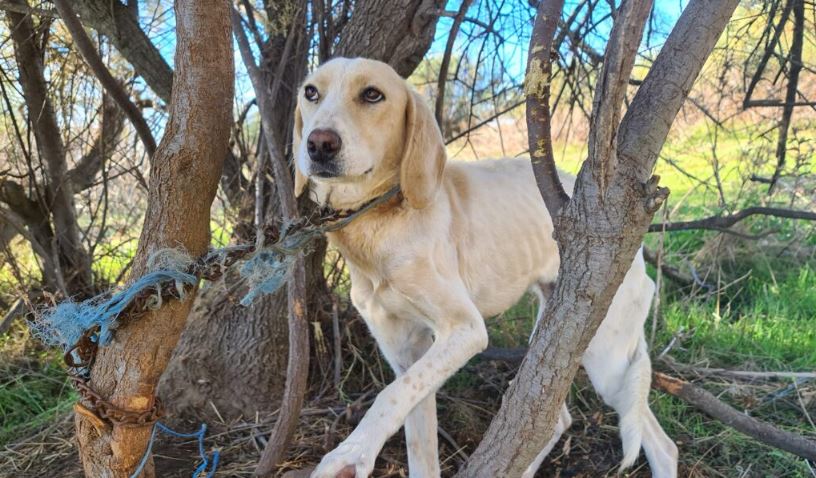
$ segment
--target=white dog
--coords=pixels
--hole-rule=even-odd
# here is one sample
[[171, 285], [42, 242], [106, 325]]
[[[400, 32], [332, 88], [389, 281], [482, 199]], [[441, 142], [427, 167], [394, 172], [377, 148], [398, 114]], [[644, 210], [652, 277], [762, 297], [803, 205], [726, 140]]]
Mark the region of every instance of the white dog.
[[[328, 237], [347, 261], [352, 284], [351, 298], [398, 377], [380, 393], [357, 428], [336, 449], [324, 457], [312, 477], [369, 476], [384, 442], [405, 425], [410, 477], [439, 477], [435, 392], [489, 342], [483, 318], [498, 315], [516, 303], [526, 290], [556, 281], [559, 262], [552, 221], [536, 187], [529, 160], [509, 160], [446, 163], [445, 145], [432, 114], [422, 98], [386, 64], [369, 60], [339, 58], [326, 63], [307, 78], [299, 93], [294, 134], [297, 194], [308, 189], [317, 202], [338, 209], [355, 209], [399, 184], [402, 193]], [[651, 369], [642, 330], [655, 289], [639, 253], [612, 302], [611, 308], [582, 360], [595, 389], [619, 414], [624, 453], [622, 467], [633, 464], [642, 445], [655, 477], [676, 477], [677, 448], [661, 428], [648, 406]], [[564, 406], [554, 437], [523, 475], [530, 478], [572, 420]], [[563, 177], [568, 191], [573, 187], [573, 178]]]

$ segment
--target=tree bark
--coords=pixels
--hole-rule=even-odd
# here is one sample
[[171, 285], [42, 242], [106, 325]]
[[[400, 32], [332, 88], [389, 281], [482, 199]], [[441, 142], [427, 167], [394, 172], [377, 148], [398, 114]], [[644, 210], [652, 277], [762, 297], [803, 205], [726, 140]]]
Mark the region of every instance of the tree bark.
[[[285, 291], [261, 296], [249, 307], [239, 306], [229, 286], [231, 279], [225, 278], [204, 291], [197, 301], [177, 349], [160, 386], [160, 395], [174, 413], [208, 419], [219, 415], [226, 419], [235, 419], [273, 411], [278, 407], [284, 388], [288, 350], [287, 303]], [[301, 28], [291, 31], [291, 23], [284, 23], [278, 34], [271, 34], [262, 51], [261, 65], [275, 73], [281, 64], [280, 77], [270, 73], [265, 80], [271, 91], [274, 81], [280, 82], [273, 103], [277, 107], [264, 126], [270, 129], [277, 145], [285, 145], [290, 143], [295, 98], [293, 94], [306, 74], [305, 15], [299, 19]], [[324, 245], [311, 253], [306, 259], [306, 288], [310, 293], [309, 305], [318, 304], [321, 292], [325, 292], [322, 264]], [[276, 183], [267, 186], [264, 224], [280, 223], [282, 215], [277, 196]], [[251, 208], [244, 208], [240, 223], [253, 223]], [[252, 239], [250, 234], [236, 234], [237, 242], [246, 242]], [[289, 52], [285, 52], [289, 32], [294, 35]], [[265, 178], [269, 171], [266, 167], [261, 173]], [[273, 19], [276, 24], [283, 19]]]
[[[542, 322], [533, 339], [531, 348], [482, 442], [458, 476], [520, 476], [551, 436], [561, 407], [585, 349], [603, 318], [617, 288], [629, 268], [653, 215], [668, 192], [657, 187], [656, 178], [648, 179], [676, 114], [737, 4], [737, 0], [692, 0], [684, 11], [635, 97], [618, 129], [616, 121], [600, 125], [595, 120], [590, 134], [591, 154], [580, 170], [573, 196], [557, 217], [556, 237], [561, 259], [558, 281]], [[621, 87], [627, 81], [645, 19], [651, 2], [624, 1], [616, 18], [594, 102], [593, 118], [614, 120], [620, 112]]]
[[388, 63], [403, 77], [409, 76], [422, 60], [433, 39], [438, 18], [437, 11], [444, 8], [444, 0], [358, 0], [355, 4], [351, 18], [342, 31], [334, 55], [350, 57], [363, 56]]
[[[55, 257], [68, 294], [73, 295], [83, 295], [92, 293], [93, 283], [89, 257], [81, 243], [73, 196], [72, 184], [69, 178], [64, 146], [54, 110], [49, 97], [43, 69], [43, 56], [31, 16], [9, 11], [6, 16], [14, 46], [20, 81], [36, 141], [38, 153], [44, 165], [45, 200], [37, 203], [44, 208], [43, 215], [53, 217], [53, 237], [51, 243], [42, 245], [51, 250]], [[27, 6], [26, 0], [13, 0], [18, 5]]]
[[[131, 277], [136, 278], [145, 273], [148, 256], [162, 248], [180, 248], [195, 257], [208, 250], [210, 207], [215, 194], [230, 133], [234, 76], [231, 31], [229, 20], [229, 3], [223, 0], [178, 0], [175, 5], [177, 26], [176, 77], [172, 94], [169, 123], [152, 165], [147, 210]], [[183, 327], [193, 301], [189, 299], [185, 301], [174, 301], [133, 321], [124, 320], [110, 345], [100, 349], [91, 373], [90, 387], [118, 407], [134, 411], [148, 410], [153, 406], [155, 389]], [[140, 426], [125, 426], [115, 423], [102, 425], [83, 414], [76, 414], [78, 444], [86, 475], [96, 477], [129, 477], [141, 459], [151, 432], [151, 424]], [[151, 466], [142, 475], [155, 476]]]

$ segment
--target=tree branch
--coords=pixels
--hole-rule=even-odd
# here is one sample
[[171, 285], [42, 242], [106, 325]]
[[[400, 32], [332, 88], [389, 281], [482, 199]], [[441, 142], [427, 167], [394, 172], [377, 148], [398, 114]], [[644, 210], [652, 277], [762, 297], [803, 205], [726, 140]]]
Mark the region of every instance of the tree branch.
[[653, 215], [667, 195], [650, 176], [669, 127], [739, 0], [692, 0], [684, 10], [618, 129], [616, 122], [627, 81], [651, 2], [628, 0], [616, 16], [602, 74], [599, 79], [594, 103], [590, 155], [578, 176], [573, 196], [559, 214], [555, 235], [560, 255], [559, 273], [552, 297], [532, 339], [531, 347], [481, 443], [458, 476], [521, 476], [552, 435], [562, 405], [586, 349], [603, 319], [622, 280], [629, 269]]
[[[463, 0], [458, 12], [455, 17], [449, 33], [439, 72], [437, 84], [437, 94], [435, 106], [435, 116], [437, 123], [441, 130], [443, 125], [442, 118], [444, 108], [445, 88], [452, 54], [452, 50], [461, 24], [470, 5], [473, 0]], [[442, 129], [443, 137], [445, 132]]]
[[156, 47], [140, 27], [132, 11], [119, 0], [72, 0], [71, 4], [79, 14], [81, 19], [110, 39], [115, 47], [127, 60], [157, 95], [169, 105], [173, 80], [173, 71]]
[[133, 102], [131, 102], [129, 96], [118, 82], [107, 69], [73, 10], [70, 3], [66, 0], [52, 0], [60, 14], [65, 25], [72, 37], [77, 48], [94, 74], [107, 92], [119, 106], [133, 125], [149, 156], [154, 156], [156, 144], [150, 129], [140, 111]]
[[550, 87], [552, 68], [553, 40], [564, 4], [563, 0], [541, 1], [538, 8], [529, 46], [529, 55], [525, 80], [526, 105], [527, 109], [526, 116], [528, 131], [528, 141], [533, 171], [540, 192], [551, 217], [555, 218], [569, 198], [560, 181], [554, 159], [551, 134]]
[[110, 157], [116, 146], [118, 137], [122, 130], [123, 126], [124, 115], [122, 111], [108, 95], [103, 95], [102, 101], [101, 128], [89, 151], [79, 159], [74, 167], [68, 173], [75, 193], [85, 190], [96, 184], [95, 178], [103, 163]]
[[[305, 264], [301, 253], [293, 265], [287, 289], [289, 337], [289, 353], [285, 386], [280, 411], [272, 433], [259, 462], [255, 475], [264, 477], [273, 475], [278, 463], [282, 459], [296, 427], [308, 383], [309, 357], [309, 339], [305, 283]], [[292, 221], [298, 214], [294, 193], [293, 179], [285, 160], [283, 149], [275, 137], [274, 116], [275, 104], [270, 91], [266, 86], [263, 73], [258, 67], [254, 58], [238, 12], [233, 7], [231, 16], [234, 34], [243, 61], [249, 74], [257, 100], [265, 143], [270, 155], [276, 182], [276, 189], [283, 222]], [[293, 23], [299, 24], [306, 11], [302, 7]]]
[[750, 207], [732, 214], [724, 216], [714, 216], [702, 219], [680, 222], [675, 222], [663, 224], [658, 223], [649, 225], [649, 232], [691, 230], [695, 229], [722, 230], [728, 228], [741, 221], [753, 215], [759, 215], [801, 220], [816, 221], [816, 213], [812, 212], [770, 207]]
[[690, 383], [658, 372], [653, 373], [652, 387], [681, 399], [727, 425], [769, 446], [784, 450], [810, 460], [816, 461], [816, 441], [809, 440], [802, 436], [779, 429], [767, 423], [758, 420], [738, 411], [719, 400], [709, 392]]
[[[194, 258], [206, 252], [210, 242], [210, 211], [228, 146], [232, 117], [232, 102], [234, 91], [234, 62], [228, 4], [222, 0], [176, 0], [176, 77], [173, 86], [170, 114], [164, 137], [152, 160], [147, 209], [136, 255], [130, 276], [132, 280], [146, 273], [148, 259], [155, 251], [166, 248], [179, 248]], [[91, 373], [90, 387], [118, 407], [134, 411], [149, 410], [155, 402], [156, 387], [180, 336], [193, 301], [190, 297], [183, 301], [172, 301], [136, 320], [124, 321], [117, 329], [114, 339], [108, 346], [99, 348]], [[114, 423], [111, 429], [98, 430], [85, 414], [76, 414], [77, 438], [86, 475], [125, 478], [133, 473], [145, 450], [151, 434], [152, 424], [130, 426]], [[151, 469], [147, 469], [144, 476], [154, 476]]]
[[593, 112], [590, 122], [590, 135], [588, 141], [588, 155], [592, 172], [604, 195], [617, 168], [618, 158], [616, 133], [620, 124], [620, 116], [624, 97], [646, 20], [651, 9], [651, 1], [640, 2], [634, 1], [627, 1], [622, 3], [617, 13], [604, 56], [604, 61], [593, 99]]

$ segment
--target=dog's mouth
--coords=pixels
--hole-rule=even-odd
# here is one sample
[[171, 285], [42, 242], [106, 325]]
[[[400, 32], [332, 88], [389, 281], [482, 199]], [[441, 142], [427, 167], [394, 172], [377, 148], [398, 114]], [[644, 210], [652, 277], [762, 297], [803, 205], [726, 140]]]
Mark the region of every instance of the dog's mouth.
[[341, 175], [336, 164], [326, 164], [312, 163], [311, 168], [311, 175], [322, 179], [335, 178]]
[[312, 170], [310, 175], [322, 179], [356, 179], [364, 177], [372, 173], [373, 171], [373, 167], [369, 168], [361, 174], [351, 176], [342, 174], [338, 171], [336, 167], [329, 165], [313, 165]]

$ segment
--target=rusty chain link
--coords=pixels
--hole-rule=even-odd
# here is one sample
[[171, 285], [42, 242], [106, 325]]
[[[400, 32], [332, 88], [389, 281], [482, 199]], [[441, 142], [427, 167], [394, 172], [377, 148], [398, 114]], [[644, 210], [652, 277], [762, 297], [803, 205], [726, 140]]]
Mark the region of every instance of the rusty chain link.
[[158, 420], [163, 414], [163, 408], [160, 399], [155, 396], [151, 399], [152, 403], [151, 407], [146, 410], [138, 411], [127, 410], [116, 406], [106, 400], [89, 386], [88, 380], [83, 377], [76, 375], [70, 375], [71, 381], [81, 397], [87, 403], [89, 410], [93, 411], [100, 419], [105, 420], [115, 425], [146, 425], [151, 424]]

